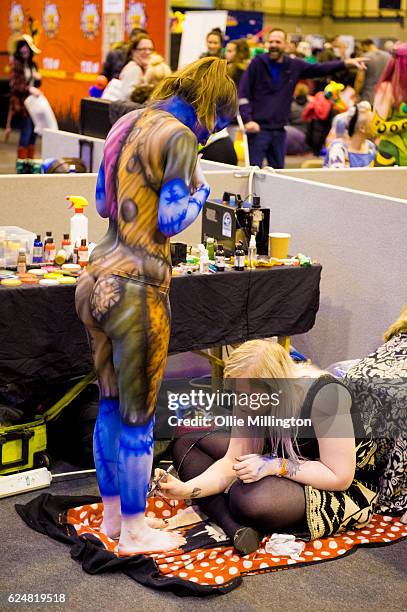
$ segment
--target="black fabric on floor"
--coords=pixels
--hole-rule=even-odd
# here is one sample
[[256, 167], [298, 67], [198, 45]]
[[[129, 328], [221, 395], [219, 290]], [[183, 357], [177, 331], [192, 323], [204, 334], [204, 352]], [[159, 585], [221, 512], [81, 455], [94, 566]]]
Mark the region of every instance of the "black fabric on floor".
[[104, 548], [100, 541], [90, 535], [85, 538], [78, 536], [74, 527], [66, 522], [66, 513], [70, 508], [100, 502], [101, 498], [93, 496], [82, 496], [78, 497], [66, 496], [55, 496], [47, 493], [40, 495], [25, 505], [17, 504], [15, 506], [17, 512], [27, 525], [38, 532], [69, 545], [71, 549], [71, 557], [81, 563], [84, 571], [91, 574], [120, 571], [140, 584], [162, 591], [169, 591], [181, 597], [194, 595], [199, 597], [225, 594], [239, 586], [242, 581], [241, 577], [234, 578], [220, 586], [206, 586], [197, 584], [174, 577], [168, 577], [160, 574], [153, 559], [140, 554], [125, 558], [117, 556]]

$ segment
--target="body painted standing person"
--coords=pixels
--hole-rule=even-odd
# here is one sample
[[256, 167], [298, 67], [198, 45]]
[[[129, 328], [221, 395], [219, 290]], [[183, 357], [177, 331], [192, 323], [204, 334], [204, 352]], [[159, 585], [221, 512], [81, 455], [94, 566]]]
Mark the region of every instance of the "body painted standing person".
[[234, 83], [227, 74], [226, 61], [215, 58], [204, 58], [186, 67], [163, 81], [157, 88], [147, 109], [126, 114], [113, 127], [106, 140], [103, 160], [97, 180], [96, 199], [98, 212], [109, 221], [109, 229], [104, 239], [93, 252], [89, 266], [81, 276], [76, 295], [77, 310], [88, 331], [100, 387], [100, 406], [94, 434], [94, 455], [98, 482], [104, 505], [102, 531], [110, 537], [119, 537], [118, 554], [127, 555], [145, 551], [171, 550], [185, 543], [179, 535], [154, 529], [145, 517], [146, 496], [152, 467], [154, 415], [157, 396], [163, 375], [167, 355], [170, 331], [170, 312], [168, 294], [171, 276], [170, 237], [182, 231], [195, 220], [210, 192], [197, 159], [198, 145], [205, 144], [211, 133], [224, 128], [236, 114], [237, 98]]

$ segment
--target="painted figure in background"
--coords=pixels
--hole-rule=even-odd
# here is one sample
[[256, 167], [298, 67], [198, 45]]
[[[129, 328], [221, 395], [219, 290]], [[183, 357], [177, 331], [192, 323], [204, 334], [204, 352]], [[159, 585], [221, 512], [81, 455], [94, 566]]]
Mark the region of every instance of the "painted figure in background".
[[381, 76], [374, 99], [374, 129], [379, 138], [376, 161], [376, 166], [407, 166], [407, 43], [395, 43], [392, 53], [393, 57], [388, 63]]
[[336, 126], [337, 132], [342, 133], [342, 137], [336, 138], [330, 145], [326, 154], [324, 162], [324, 167], [334, 168], [357, 167], [373, 166], [376, 155], [376, 148], [374, 142], [369, 139], [373, 137], [372, 128], [373, 113], [370, 104], [366, 101], [362, 101], [344, 113], [340, 114]]
[[228, 75], [226, 61], [215, 58], [204, 58], [186, 67], [159, 84], [147, 109], [126, 114], [113, 127], [107, 138], [96, 188], [97, 212], [110, 219], [108, 233], [93, 252], [89, 266], [81, 276], [76, 295], [77, 311], [88, 330], [100, 387], [100, 406], [94, 434], [94, 453], [98, 482], [104, 505], [103, 531], [110, 537], [119, 537], [119, 554], [127, 555], [143, 551], [171, 550], [183, 544], [183, 538], [177, 534], [155, 530], [144, 516], [153, 456], [154, 411], [166, 361], [170, 330], [170, 312], [168, 294], [171, 277], [171, 267], [169, 238], [188, 227], [199, 214], [210, 191], [197, 160], [198, 145], [206, 142], [210, 134], [223, 128], [235, 116], [237, 104], [235, 85]]

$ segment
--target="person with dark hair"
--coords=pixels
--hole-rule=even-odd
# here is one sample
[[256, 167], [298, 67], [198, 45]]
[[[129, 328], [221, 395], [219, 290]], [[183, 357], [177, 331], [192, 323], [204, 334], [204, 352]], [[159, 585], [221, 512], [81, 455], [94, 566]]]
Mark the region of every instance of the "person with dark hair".
[[[129, 41], [119, 41], [112, 46], [111, 50], [107, 54], [103, 66], [101, 74], [105, 76], [109, 81], [114, 78], [118, 78], [126, 62], [126, 58], [128, 50]], [[133, 28], [129, 38], [130, 42], [136, 38], [139, 34], [147, 34], [147, 31], [142, 28]]]
[[285, 141], [286, 137], [284, 127], [288, 124], [291, 103], [296, 85], [299, 80], [331, 74], [350, 66], [364, 68], [363, 62], [358, 58], [334, 61], [333, 62], [310, 64], [298, 58], [291, 58], [285, 54], [287, 35], [283, 30], [276, 28], [269, 33], [269, 46], [268, 53], [254, 58], [242, 78], [239, 87], [239, 97], [240, 111], [248, 136], [250, 156], [250, 163], [261, 167], [265, 157], [270, 166], [277, 168], [284, 168]]
[[372, 131], [373, 112], [369, 103], [365, 101], [358, 104], [339, 116], [340, 123], [345, 122], [346, 126], [342, 125], [336, 127], [344, 130], [348, 137], [335, 139], [331, 144], [325, 157], [324, 166], [331, 168], [360, 167], [373, 166], [376, 155], [376, 148], [374, 142], [371, 140], [373, 132]]
[[367, 61], [366, 70], [358, 70], [355, 81], [354, 86], [356, 94], [359, 95], [361, 101], [367, 100], [373, 106], [375, 89], [382, 73], [390, 60], [390, 54], [385, 51], [380, 50], [371, 39], [365, 39], [360, 42], [363, 54]]
[[154, 44], [151, 38], [146, 34], [141, 33], [134, 38], [129, 44], [127, 52], [125, 65], [121, 72], [119, 77], [122, 83], [121, 92], [122, 100], [129, 99], [135, 87], [145, 84], [145, 76], [150, 66], [151, 58], [154, 51]]
[[6, 128], [5, 133], [5, 139], [8, 139], [11, 129], [11, 121], [13, 117], [18, 117], [19, 127], [20, 133], [18, 145], [17, 156], [20, 159], [33, 159], [35, 156], [35, 149], [36, 135], [34, 131], [34, 124], [26, 108], [24, 103], [29, 95], [40, 96], [42, 93], [39, 88], [41, 81], [41, 77], [37, 65], [34, 61], [34, 55], [41, 52], [39, 48], [35, 45], [31, 36], [26, 34], [15, 40], [15, 50], [13, 55], [11, 76], [10, 81], [10, 102]]
[[99, 215], [110, 220], [108, 232], [92, 253], [88, 266], [81, 276], [76, 291], [76, 309], [89, 334], [100, 390], [99, 410], [94, 433], [94, 456], [98, 482], [103, 502], [102, 532], [112, 538], [119, 538], [118, 553], [124, 557], [147, 551], [165, 551], [177, 548], [186, 542], [181, 535], [155, 530], [144, 513], [153, 460], [153, 437], [156, 403], [166, 363], [170, 332], [170, 314], [169, 291], [171, 276], [170, 238], [187, 228], [198, 217], [210, 191], [198, 161], [198, 146], [206, 143], [211, 133], [223, 129], [236, 114], [237, 98], [235, 85], [227, 73], [226, 61], [213, 57], [199, 60], [159, 82], [147, 109], [133, 111], [118, 119], [107, 136], [96, 186], [96, 204]]
[[[250, 49], [247, 40], [243, 38], [242, 39], [232, 40], [228, 42], [225, 52], [225, 59], [227, 60], [229, 76], [233, 79], [237, 88], [238, 88], [241, 79], [250, 62]], [[236, 118], [227, 128], [228, 138], [219, 143], [215, 146], [210, 145], [210, 150], [204, 151], [204, 157], [213, 161], [219, 161], [228, 160], [223, 162], [236, 165], [238, 160], [236, 152], [233, 144], [238, 136], [239, 130]], [[205, 157], [215, 153], [215, 157]]]
[[238, 88], [242, 75], [249, 65], [250, 59], [250, 49], [246, 39], [241, 39], [233, 40], [229, 41], [226, 47], [225, 55], [228, 65], [228, 73], [234, 81]]
[[220, 28], [214, 28], [208, 33], [206, 38], [207, 52], [201, 54], [200, 58], [207, 57], [222, 57], [223, 37], [222, 32]]

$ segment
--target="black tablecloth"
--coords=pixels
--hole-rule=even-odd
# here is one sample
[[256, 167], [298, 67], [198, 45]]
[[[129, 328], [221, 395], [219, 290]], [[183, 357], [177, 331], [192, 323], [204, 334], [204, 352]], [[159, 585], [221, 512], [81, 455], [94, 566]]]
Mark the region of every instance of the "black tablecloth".
[[[173, 277], [170, 295], [172, 314], [170, 349], [172, 353], [242, 342], [251, 339], [282, 335], [293, 335], [306, 332], [313, 327], [319, 304], [320, 265], [309, 268], [280, 268], [177, 277]], [[85, 374], [91, 369], [92, 363], [84, 327], [77, 317], [74, 305], [75, 286], [42, 287], [38, 286], [22, 286], [17, 288], [0, 287], [0, 385], [31, 380], [49, 382], [54, 379]]]

